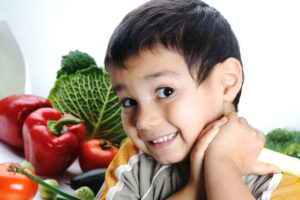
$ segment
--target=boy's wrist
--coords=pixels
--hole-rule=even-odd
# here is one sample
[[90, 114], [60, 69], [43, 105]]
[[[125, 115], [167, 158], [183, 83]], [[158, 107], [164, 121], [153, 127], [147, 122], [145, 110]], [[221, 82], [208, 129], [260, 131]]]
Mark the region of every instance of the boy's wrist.
[[210, 168], [213, 167], [218, 166], [216, 167], [222, 166], [222, 168], [228, 166], [233, 167], [242, 175], [240, 168], [236, 162], [232, 159], [230, 155], [226, 154], [226, 152], [225, 152], [220, 149], [208, 149], [205, 158], [205, 168], [210, 167]]
[[254, 200], [252, 195], [244, 183], [242, 179], [240, 170], [237, 166], [235, 162], [229, 157], [211, 157], [206, 159], [205, 160], [205, 177], [206, 189], [208, 198], [213, 199], [244, 199]]
[[184, 188], [185, 189], [187, 193], [189, 193], [192, 198], [193, 199], [197, 199], [197, 189], [198, 183], [195, 182], [191, 180], [190, 179]]
[[185, 199], [187, 199], [196, 200], [197, 198], [197, 188], [195, 183], [194, 185], [194, 182], [190, 180], [183, 188], [168, 198], [167, 200]]

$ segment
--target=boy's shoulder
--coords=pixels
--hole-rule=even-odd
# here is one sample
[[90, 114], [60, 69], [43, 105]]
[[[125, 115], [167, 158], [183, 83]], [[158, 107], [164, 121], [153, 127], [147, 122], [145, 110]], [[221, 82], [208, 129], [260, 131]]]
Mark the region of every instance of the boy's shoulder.
[[100, 199], [105, 199], [108, 195], [113, 196], [116, 191], [120, 185], [120, 177], [125, 171], [132, 171], [133, 166], [138, 160], [139, 149], [133, 144], [131, 140], [128, 141], [122, 145], [112, 161], [111, 162], [106, 171], [105, 177], [105, 181], [102, 187], [99, 192], [101, 195]]
[[283, 173], [278, 173], [280, 174], [272, 174], [263, 176], [253, 175], [248, 175], [243, 177], [244, 182], [252, 194], [254, 195], [255, 199], [260, 200], [266, 200], [289, 199], [300, 199], [300, 178], [298, 177]]

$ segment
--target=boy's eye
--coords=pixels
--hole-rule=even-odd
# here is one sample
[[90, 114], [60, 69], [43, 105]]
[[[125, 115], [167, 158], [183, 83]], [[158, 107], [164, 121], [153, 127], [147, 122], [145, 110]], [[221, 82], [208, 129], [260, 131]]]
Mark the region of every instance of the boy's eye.
[[125, 99], [121, 101], [121, 105], [124, 107], [128, 107], [135, 106], [137, 103], [135, 100], [127, 98], [128, 99]]
[[157, 94], [159, 98], [165, 98], [173, 94], [174, 91], [175, 90], [169, 87], [163, 87], [165, 88], [161, 88], [157, 90]]

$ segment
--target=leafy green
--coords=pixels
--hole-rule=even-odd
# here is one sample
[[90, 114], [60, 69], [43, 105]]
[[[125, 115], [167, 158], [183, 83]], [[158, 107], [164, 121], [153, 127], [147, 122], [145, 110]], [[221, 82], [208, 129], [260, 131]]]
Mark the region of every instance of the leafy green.
[[52, 106], [62, 113], [67, 113], [72, 114], [83, 120], [86, 130], [86, 139], [95, 138], [100, 138], [111, 141], [112, 143], [119, 144], [123, 139], [127, 137], [122, 127], [121, 114], [121, 107], [118, 99], [111, 86], [109, 76], [105, 69], [96, 67], [90, 67], [86, 69], [79, 70], [74, 74], [64, 75], [57, 79], [57, 80], [49, 95], [48, 100], [51, 102]]
[[74, 51], [70, 51], [68, 55], [66, 55], [62, 56], [61, 65], [61, 69], [57, 71], [57, 78], [58, 78], [63, 75], [65, 75], [74, 74], [77, 70], [87, 68], [91, 66], [95, 66], [96, 67], [97, 65], [93, 57], [92, 57], [86, 53], [76, 50]]
[[298, 131], [294, 131], [285, 129], [281, 129], [279, 128], [274, 130], [273, 130], [266, 135], [266, 139], [265, 148], [267, 148], [275, 151], [280, 152], [293, 157], [300, 158], [300, 132]]

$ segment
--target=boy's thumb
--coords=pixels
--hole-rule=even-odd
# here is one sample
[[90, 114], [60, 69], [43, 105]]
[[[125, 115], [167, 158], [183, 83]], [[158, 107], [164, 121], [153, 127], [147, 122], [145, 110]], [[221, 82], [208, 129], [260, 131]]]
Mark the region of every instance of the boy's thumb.
[[280, 173], [280, 169], [276, 166], [275, 165], [262, 163], [258, 161], [257, 161], [253, 169], [252, 170], [251, 174], [262, 175], [272, 174], [276, 173]]

